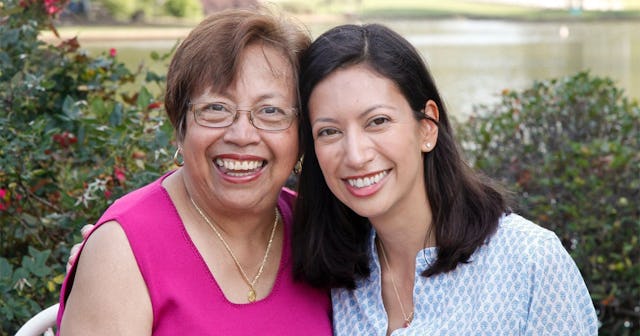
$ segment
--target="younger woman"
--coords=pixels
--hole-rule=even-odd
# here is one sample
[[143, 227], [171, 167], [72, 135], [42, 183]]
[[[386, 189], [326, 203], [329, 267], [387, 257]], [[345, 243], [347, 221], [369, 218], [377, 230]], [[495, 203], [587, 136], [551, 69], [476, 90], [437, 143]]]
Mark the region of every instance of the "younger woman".
[[445, 107], [432, 78], [417, 51], [402, 37], [382, 25], [345, 25], [329, 30], [313, 43], [303, 59], [300, 78], [302, 105], [300, 133], [305, 159], [300, 181], [294, 228], [294, 270], [297, 276], [316, 286], [332, 288], [334, 331], [336, 335], [563, 335], [597, 335], [597, 319], [588, 291], [574, 262], [553, 233], [509, 211], [503, 195], [464, 163], [457, 148]]

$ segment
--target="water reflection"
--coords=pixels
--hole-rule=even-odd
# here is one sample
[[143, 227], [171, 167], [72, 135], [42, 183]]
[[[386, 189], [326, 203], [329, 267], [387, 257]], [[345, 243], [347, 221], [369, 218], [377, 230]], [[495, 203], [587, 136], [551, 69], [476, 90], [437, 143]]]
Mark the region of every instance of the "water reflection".
[[593, 74], [610, 77], [632, 97], [640, 98], [640, 22], [560, 23], [543, 22], [535, 23], [523, 23], [496, 21], [446, 20], [427, 22], [392, 22], [388, 24], [401, 32], [420, 50], [429, 64], [440, 87], [451, 112], [462, 119], [472, 112], [472, 105], [498, 102], [498, 93], [505, 89], [521, 89], [529, 86], [534, 79], [544, 79], [574, 74], [579, 71], [590, 70]]
[[[385, 23], [407, 37], [420, 51], [428, 62], [451, 113], [462, 120], [471, 113], [474, 105], [497, 102], [499, 93], [504, 89], [522, 89], [531, 85], [533, 80], [572, 75], [580, 71], [589, 70], [596, 75], [610, 77], [632, 97], [640, 99], [640, 22], [635, 21], [609, 22], [571, 22], [563, 23], [547, 22], [527, 23], [517, 22], [451, 19], [453, 20], [389, 21]], [[140, 60], [148, 58], [150, 50], [167, 51], [174, 45], [176, 39], [110, 43], [119, 49], [119, 56], [136, 65]], [[82, 43], [93, 51], [105, 50], [104, 42], [96, 44]], [[329, 26], [311, 26], [312, 35], [316, 36]]]

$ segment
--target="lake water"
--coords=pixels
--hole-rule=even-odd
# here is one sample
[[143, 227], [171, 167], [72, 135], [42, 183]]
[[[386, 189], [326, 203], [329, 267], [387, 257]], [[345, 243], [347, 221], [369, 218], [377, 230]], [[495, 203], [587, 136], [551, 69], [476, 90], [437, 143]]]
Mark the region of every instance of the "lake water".
[[[533, 81], [571, 75], [587, 69], [594, 75], [610, 77], [634, 99], [640, 99], [640, 21], [570, 22], [563, 23], [553, 22], [515, 22], [457, 19], [439, 20], [386, 21], [385, 23], [406, 37], [418, 48], [428, 63], [451, 114], [462, 120], [472, 112], [474, 105], [498, 102], [498, 94], [504, 89], [522, 89], [530, 86]], [[109, 42], [81, 42], [92, 53], [116, 47], [120, 58], [131, 64], [136, 64], [149, 57], [151, 51], [167, 52], [175, 43], [177, 37], [172, 34], [170, 38], [145, 41], [123, 39]], [[309, 24], [312, 33], [315, 37], [331, 25]]]

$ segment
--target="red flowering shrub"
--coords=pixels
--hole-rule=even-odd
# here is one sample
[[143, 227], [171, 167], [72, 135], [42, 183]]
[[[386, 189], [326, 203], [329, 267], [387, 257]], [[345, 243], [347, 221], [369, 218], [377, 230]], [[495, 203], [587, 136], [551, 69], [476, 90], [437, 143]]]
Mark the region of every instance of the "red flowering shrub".
[[[87, 223], [93, 223], [113, 200], [125, 193], [150, 181], [169, 169], [173, 150], [170, 124], [165, 121], [161, 98], [149, 93], [148, 85], [164, 86], [164, 76], [143, 69], [133, 72], [117, 59], [117, 51], [113, 49], [102, 55], [92, 56], [83, 51], [76, 39], [62, 40], [54, 46], [45, 44], [36, 38], [42, 29], [55, 29], [51, 24], [63, 8], [67, 0], [3, 0], [0, 4], [0, 270], [0, 336], [13, 335], [19, 326], [41, 309], [56, 302], [70, 246], [81, 239], [78, 229]], [[122, 93], [123, 83], [130, 87], [133, 83], [143, 83], [136, 88]], [[166, 57], [155, 57], [156, 61], [166, 61]]]

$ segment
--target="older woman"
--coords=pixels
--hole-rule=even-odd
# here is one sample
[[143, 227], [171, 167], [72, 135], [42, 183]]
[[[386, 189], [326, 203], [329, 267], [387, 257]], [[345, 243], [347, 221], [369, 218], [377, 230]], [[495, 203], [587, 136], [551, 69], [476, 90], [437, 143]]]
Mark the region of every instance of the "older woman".
[[267, 333], [282, 335], [327, 335], [331, 333], [329, 299], [327, 293], [293, 281], [289, 245], [292, 193], [282, 187], [299, 157], [297, 134], [297, 74], [299, 54], [311, 43], [304, 29], [262, 10], [232, 10], [210, 16], [195, 28], [178, 48], [169, 68], [165, 101], [168, 115], [176, 131], [179, 148], [175, 158], [181, 167], [150, 184], [119, 199], [103, 215], [86, 241], [63, 286], [58, 331], [64, 335], [240, 335]]

